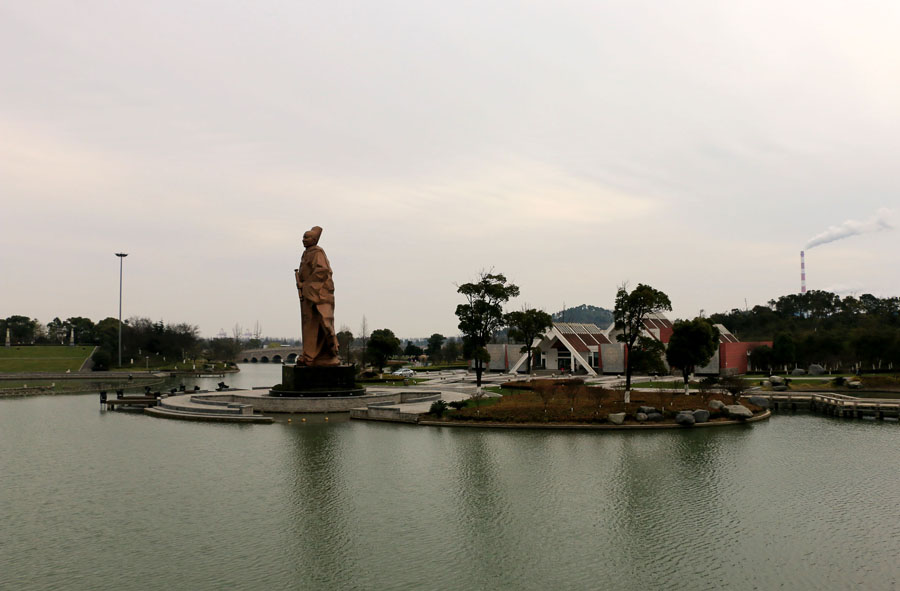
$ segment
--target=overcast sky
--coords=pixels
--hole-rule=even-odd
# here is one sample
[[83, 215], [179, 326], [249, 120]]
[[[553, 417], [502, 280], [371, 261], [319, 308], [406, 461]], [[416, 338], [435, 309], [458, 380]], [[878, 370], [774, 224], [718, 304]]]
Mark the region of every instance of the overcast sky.
[[900, 2], [884, 1], [659, 1], [451, 2], [393, 1], [121, 2], [28, 0], [0, 4], [0, 317], [18, 313], [44, 321], [78, 315], [98, 320], [118, 313], [119, 250], [130, 254], [125, 261], [124, 315], [196, 324], [206, 336], [259, 322], [265, 335], [299, 337], [299, 310], [292, 270], [299, 264], [302, 231], [319, 224], [336, 283], [336, 321], [357, 333], [364, 314], [370, 329], [390, 328], [401, 338], [456, 333], [456, 284], [473, 280], [481, 268], [502, 272], [522, 289], [511, 310], [527, 304], [551, 312], [582, 303], [611, 307], [617, 284], [645, 282], [671, 296], [674, 319], [756, 305], [799, 289], [799, 250], [822, 233], [861, 229], [807, 251], [808, 288], [886, 296], [900, 293], [897, 220], [900, 176]]

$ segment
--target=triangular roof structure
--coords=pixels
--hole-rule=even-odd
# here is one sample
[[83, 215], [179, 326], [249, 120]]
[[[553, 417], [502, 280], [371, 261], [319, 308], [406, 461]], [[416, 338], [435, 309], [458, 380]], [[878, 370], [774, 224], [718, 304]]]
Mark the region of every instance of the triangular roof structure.
[[[543, 337], [551, 340], [551, 346], [559, 346], [571, 352], [573, 361], [578, 363], [591, 375], [597, 376], [596, 371], [583, 361], [583, 354], [592, 351], [591, 347], [598, 347], [602, 344], [609, 344], [614, 343], [609, 334], [613, 324], [604, 330], [591, 323], [576, 323], [554, 322], [552, 326]], [[527, 359], [527, 353], [523, 355], [509, 370], [514, 374]], [[536, 339], [532, 346], [536, 348], [543, 339]]]

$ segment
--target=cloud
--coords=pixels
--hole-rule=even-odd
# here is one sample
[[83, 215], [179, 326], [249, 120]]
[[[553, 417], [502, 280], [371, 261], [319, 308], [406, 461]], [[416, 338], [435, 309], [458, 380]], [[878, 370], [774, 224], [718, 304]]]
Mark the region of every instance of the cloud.
[[468, 167], [455, 166], [443, 171], [405, 179], [331, 178], [301, 173], [271, 174], [259, 181], [256, 191], [284, 204], [289, 195], [304, 196], [310, 201], [308, 209], [321, 214], [328, 210], [341, 212], [345, 222], [387, 222], [414, 218], [436, 221], [427, 231], [460, 236], [477, 235], [504, 230], [554, 228], [562, 232], [574, 228], [608, 226], [660, 213], [661, 203], [654, 197], [623, 190], [597, 179], [570, 171], [550, 163], [517, 158], [500, 157], [488, 164]]
[[825, 244], [844, 239], [852, 236], [894, 229], [894, 226], [889, 219], [893, 213], [891, 209], [882, 208], [877, 211], [875, 216], [863, 221], [851, 220], [847, 220], [836, 226], [829, 226], [827, 230], [815, 236], [808, 241], [805, 248], [810, 249]]
[[[119, 159], [68, 139], [38, 126], [31, 126], [0, 119], [0, 179], [7, 188], [16, 187], [19, 193], [39, 196], [44, 200], [70, 201], [74, 192], [84, 197], [97, 194], [98, 190], [107, 190], [127, 177], [127, 166]], [[96, 201], [105, 201], [106, 197], [95, 197]]]

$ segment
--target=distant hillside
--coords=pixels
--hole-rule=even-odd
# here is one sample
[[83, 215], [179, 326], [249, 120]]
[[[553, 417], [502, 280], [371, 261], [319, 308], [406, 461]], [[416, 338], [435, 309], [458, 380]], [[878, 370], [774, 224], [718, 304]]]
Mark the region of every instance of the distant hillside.
[[565, 310], [552, 314], [553, 321], [580, 323], [591, 323], [596, 325], [601, 328], [605, 328], [613, 322], [613, 312], [604, 308], [583, 304], [579, 306], [567, 308]]

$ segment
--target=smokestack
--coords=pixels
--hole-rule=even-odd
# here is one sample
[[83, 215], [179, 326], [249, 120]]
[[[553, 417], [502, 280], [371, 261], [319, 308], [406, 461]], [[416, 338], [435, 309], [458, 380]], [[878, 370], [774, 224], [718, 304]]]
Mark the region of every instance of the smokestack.
[[806, 285], [805, 262], [805, 254], [802, 250], [800, 254], [801, 262], [801, 294], [806, 294]]

